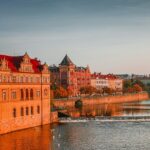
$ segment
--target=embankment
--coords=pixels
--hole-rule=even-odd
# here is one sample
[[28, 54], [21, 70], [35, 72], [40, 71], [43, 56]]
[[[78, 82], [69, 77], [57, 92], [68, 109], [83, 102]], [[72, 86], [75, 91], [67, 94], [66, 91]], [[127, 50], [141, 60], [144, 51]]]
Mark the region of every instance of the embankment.
[[[149, 94], [147, 92], [143, 92], [141, 93], [127, 94], [121, 95], [109, 96], [93, 97], [85, 98], [81, 98], [82, 102], [84, 106], [87, 105], [93, 105], [102, 104], [115, 103], [119, 103], [132, 102], [137, 101], [148, 100], [149, 98]], [[74, 107], [75, 105], [75, 101], [79, 99], [73, 99], [63, 100], [59, 99], [61, 100], [54, 100], [53, 103], [54, 101], [54, 106], [57, 107]]]

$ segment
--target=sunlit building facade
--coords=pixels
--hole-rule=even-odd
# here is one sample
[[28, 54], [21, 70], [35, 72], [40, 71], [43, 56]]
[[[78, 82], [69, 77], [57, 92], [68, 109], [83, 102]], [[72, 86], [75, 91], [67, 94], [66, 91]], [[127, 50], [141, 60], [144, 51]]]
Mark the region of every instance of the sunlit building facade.
[[122, 91], [123, 87], [123, 80], [120, 78], [112, 74], [104, 75], [100, 73], [95, 73], [91, 75], [91, 86], [95, 87], [95, 88], [100, 90], [106, 87], [112, 89], [116, 91]]
[[12, 56], [0, 55], [0, 134], [6, 133], [26, 128], [42, 125], [50, 123], [50, 75], [49, 70], [47, 64], [41, 64], [40, 60], [30, 58], [26, 52], [24, 56]]
[[58, 67], [54, 65], [55, 66], [50, 66], [51, 76], [52, 85], [60, 86], [64, 87], [64, 88], [72, 91], [72, 96], [76, 96], [80, 94], [80, 88], [83, 87], [90, 86], [91, 84], [91, 80], [90, 82], [91, 76], [90, 70], [89, 66], [85, 67], [79, 67], [75, 65], [67, 55], [66, 55], [62, 61], [59, 65]]

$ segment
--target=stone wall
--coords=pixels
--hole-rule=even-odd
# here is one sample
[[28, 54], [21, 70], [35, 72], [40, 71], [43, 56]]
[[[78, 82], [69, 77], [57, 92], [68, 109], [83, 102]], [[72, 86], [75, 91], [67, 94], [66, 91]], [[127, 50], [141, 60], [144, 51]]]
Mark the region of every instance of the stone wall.
[[[145, 92], [141, 92], [143, 93], [127, 94], [123, 95], [111, 96], [95, 97], [87, 98], [82, 98], [83, 105], [89, 105], [98, 104], [113, 103], [131, 102], [136, 101], [148, 100], [149, 98], [149, 94]], [[59, 107], [74, 107], [75, 105], [75, 101], [78, 99], [74, 100], [76, 99], [70, 99], [68, 100], [53, 100], [54, 104], [54, 106]]]
[[51, 123], [57, 123], [59, 121], [58, 118], [58, 112], [56, 110], [55, 112], [51, 112]]

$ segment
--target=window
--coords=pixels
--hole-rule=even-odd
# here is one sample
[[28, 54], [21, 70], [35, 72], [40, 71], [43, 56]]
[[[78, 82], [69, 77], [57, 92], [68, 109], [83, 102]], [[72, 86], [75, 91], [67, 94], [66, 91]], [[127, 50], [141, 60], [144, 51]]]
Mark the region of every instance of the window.
[[26, 115], [29, 115], [29, 110], [27, 106], [26, 109]]
[[44, 95], [47, 96], [48, 94], [48, 90], [46, 89], [44, 89]]
[[36, 96], [39, 97], [40, 97], [40, 91], [36, 91]]
[[6, 94], [6, 90], [2, 90], [2, 100], [6, 100], [7, 98]]
[[24, 62], [27, 63], [29, 63], [29, 59], [28, 58], [24, 58]]
[[30, 99], [33, 100], [33, 89], [31, 89], [30, 92]]
[[4, 74], [3, 78], [3, 82], [7, 82], [7, 78]]
[[23, 77], [20, 77], [20, 82], [23, 83]]
[[16, 99], [16, 91], [12, 91], [11, 95], [12, 99]]
[[25, 108], [21, 107], [21, 116], [24, 116], [24, 109]]
[[24, 98], [24, 93], [23, 89], [20, 90], [21, 94], [21, 100], [25, 99]]
[[36, 81], [35, 82], [39, 83], [40, 82], [40, 78], [38, 77], [36, 77]]
[[37, 113], [40, 114], [40, 106], [37, 106]]
[[16, 108], [14, 108], [13, 111], [13, 116], [15, 119], [16, 115]]
[[31, 76], [30, 80], [31, 84], [33, 82], [33, 78]]
[[12, 82], [16, 82], [16, 76], [12, 76]]
[[7, 81], [10, 82], [11, 82], [11, 79], [9, 75]]
[[31, 115], [33, 115], [33, 106], [31, 106]]
[[28, 83], [28, 77], [26, 77], [26, 83]]
[[28, 101], [29, 97], [28, 88], [27, 90], [26, 88], [26, 98]]
[[47, 83], [49, 83], [49, 77], [47, 77]]

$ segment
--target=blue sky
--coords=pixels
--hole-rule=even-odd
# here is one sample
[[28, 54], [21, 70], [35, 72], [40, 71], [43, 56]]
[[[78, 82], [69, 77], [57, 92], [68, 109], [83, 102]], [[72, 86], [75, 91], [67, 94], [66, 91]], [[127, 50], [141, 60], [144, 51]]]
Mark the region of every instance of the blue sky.
[[90, 65], [92, 71], [98, 71], [104, 73], [125, 73], [150, 74], [150, 4], [150, 0], [0, 0], [0, 53], [3, 53], [11, 55], [22, 55], [26, 51], [33, 57], [39, 57], [44, 63], [45, 61], [49, 64], [58, 64], [67, 53], [76, 65], [83, 66]]

